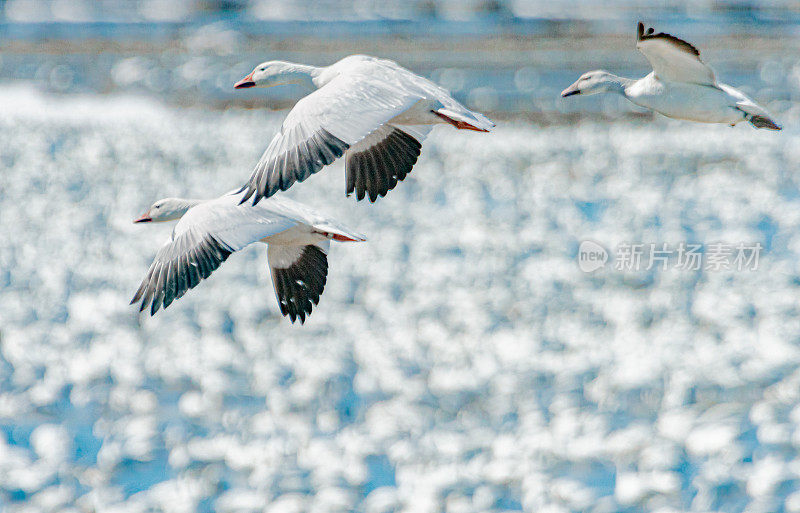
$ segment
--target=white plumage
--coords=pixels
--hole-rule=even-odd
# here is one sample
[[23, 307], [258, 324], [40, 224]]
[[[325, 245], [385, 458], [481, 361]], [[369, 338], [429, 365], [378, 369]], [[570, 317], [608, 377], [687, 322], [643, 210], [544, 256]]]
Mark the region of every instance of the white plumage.
[[355, 193], [359, 201], [367, 195], [372, 202], [383, 196], [410, 172], [420, 152], [421, 144], [434, 124], [447, 123], [459, 128], [486, 132], [495, 126], [488, 118], [461, 105], [445, 89], [391, 61], [367, 56], [358, 55], [345, 58], [327, 67], [322, 68], [278, 61], [265, 62], [257, 67], [234, 87], [267, 87], [287, 83], [300, 83], [316, 90], [298, 101], [261, 158], [244, 188], [244, 201], [254, 195], [254, 203], [307, 178], [344, 154], [346, 158], [347, 194]]
[[700, 59], [699, 51], [692, 45], [670, 34], [654, 32], [652, 28], [645, 31], [643, 23], [638, 23], [637, 48], [646, 56], [654, 71], [642, 79], [636, 80], [616, 76], [603, 70], [588, 72], [561, 93], [562, 97], [580, 94], [593, 94], [603, 92], [612, 92], [620, 94], [635, 104], [673, 118], [710, 123], [724, 123], [732, 125], [744, 120], [748, 121], [758, 128], [781, 130], [767, 111], [740, 91], [728, 85], [717, 82], [714, 71]]
[[268, 243], [268, 259], [278, 302], [282, 313], [289, 316], [293, 323], [298, 317], [302, 323], [317, 303], [325, 285], [327, 274], [327, 255], [331, 239], [342, 241], [362, 241], [366, 238], [350, 230], [337, 222], [287, 198], [271, 198], [256, 205], [241, 205], [241, 193], [233, 192], [211, 200], [191, 200], [172, 198], [157, 201], [137, 222], [179, 220], [169, 240], [159, 251], [131, 303], [141, 302], [140, 311], [150, 306], [152, 316], [161, 306], [165, 308], [211, 274], [230, 254], [256, 242]]

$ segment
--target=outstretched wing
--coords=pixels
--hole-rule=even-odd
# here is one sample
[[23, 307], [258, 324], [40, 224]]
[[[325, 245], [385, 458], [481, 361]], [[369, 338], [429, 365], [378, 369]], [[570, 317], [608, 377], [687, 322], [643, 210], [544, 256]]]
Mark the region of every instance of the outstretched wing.
[[322, 87], [299, 101], [287, 116], [279, 132], [274, 138], [256, 166], [249, 181], [241, 190], [245, 191], [242, 202], [254, 196], [253, 205], [263, 197], [268, 197], [280, 190], [286, 190], [296, 182], [302, 181], [343, 155], [345, 151], [394, 117], [409, 109], [423, 98], [418, 93], [402, 88], [399, 84], [383, 81], [362, 73], [346, 73], [338, 76]]
[[194, 207], [188, 211], [176, 226], [171, 239], [159, 251], [131, 302], [133, 304], [141, 300], [140, 311], [150, 306], [150, 312], [153, 316], [161, 306], [165, 308], [209, 276], [233, 253], [252, 243], [295, 226], [297, 221], [262, 208], [238, 207], [238, 196], [229, 195]]
[[649, 61], [657, 77], [664, 80], [705, 85], [716, 85], [716, 78], [713, 70], [701, 60], [699, 51], [692, 44], [666, 33], [655, 33], [653, 28], [646, 29], [640, 21], [637, 31], [637, 48]]
[[278, 303], [282, 314], [289, 317], [293, 324], [298, 317], [303, 324], [306, 316], [311, 314], [313, 305], [317, 305], [326, 283], [328, 269], [327, 254], [330, 242], [326, 240], [318, 244], [304, 245], [298, 245], [270, 244], [268, 250], [268, 260]]
[[362, 200], [367, 193], [371, 202], [375, 202], [378, 196], [383, 197], [410, 173], [420, 154], [422, 142], [430, 131], [430, 126], [400, 127], [384, 124], [348, 150], [346, 156], [346, 192], [348, 196], [355, 191], [357, 200]]

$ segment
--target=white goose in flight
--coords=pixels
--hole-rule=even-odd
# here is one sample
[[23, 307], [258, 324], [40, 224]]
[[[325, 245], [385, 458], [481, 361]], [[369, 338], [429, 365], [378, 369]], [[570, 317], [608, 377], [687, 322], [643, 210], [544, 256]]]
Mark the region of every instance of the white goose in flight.
[[302, 324], [318, 301], [326, 282], [328, 266], [327, 257], [331, 239], [339, 241], [365, 241], [364, 237], [303, 205], [282, 197], [271, 198], [255, 206], [241, 205], [241, 193], [233, 192], [213, 200], [196, 200], [176, 198], [162, 199], [153, 204], [148, 211], [134, 222], [161, 222], [179, 219], [169, 240], [158, 252], [131, 303], [141, 301], [140, 312], [150, 305], [150, 312], [153, 316], [161, 306], [165, 308], [209, 276], [233, 253], [257, 241], [268, 244], [267, 255], [274, 287], [281, 313], [293, 322], [298, 318]]
[[640, 21], [638, 25], [637, 49], [642, 52], [653, 67], [653, 72], [643, 78], [637, 80], [619, 77], [602, 70], [585, 73], [573, 84], [561, 93], [562, 97], [580, 94], [590, 94], [609, 92], [620, 94], [635, 104], [658, 112], [668, 117], [701, 122], [735, 124], [746, 119], [757, 128], [780, 130], [780, 126], [773, 121], [767, 111], [740, 91], [728, 85], [717, 82], [714, 71], [701, 61], [698, 49], [685, 41], [666, 33], [655, 33], [653, 28], [646, 30]]
[[488, 118], [461, 105], [445, 89], [389, 60], [355, 54], [326, 67], [317, 67], [278, 61], [263, 62], [243, 79], [235, 84], [234, 88], [265, 87], [293, 83], [304, 85], [313, 91], [294, 106], [256, 166], [249, 181], [241, 190], [245, 191], [242, 202], [254, 195], [253, 204], [306, 179], [344, 154], [346, 171], [346, 195], [355, 192], [358, 201], [367, 196], [372, 202], [392, 189], [410, 173], [420, 153], [421, 144], [435, 123], [448, 123], [457, 128], [486, 132], [495, 126]]

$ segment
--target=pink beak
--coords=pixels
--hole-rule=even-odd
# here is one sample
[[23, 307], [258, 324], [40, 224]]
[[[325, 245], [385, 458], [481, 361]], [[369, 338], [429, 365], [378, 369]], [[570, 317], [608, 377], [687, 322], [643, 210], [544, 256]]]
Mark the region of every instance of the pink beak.
[[138, 223], [149, 222], [153, 221], [149, 215], [149, 211], [148, 211], [140, 217], [139, 218], [134, 220], [133, 223]]
[[253, 87], [255, 86], [255, 82], [253, 80], [253, 72], [249, 74], [241, 80], [235, 83], [234, 86], [235, 89], [241, 89]]

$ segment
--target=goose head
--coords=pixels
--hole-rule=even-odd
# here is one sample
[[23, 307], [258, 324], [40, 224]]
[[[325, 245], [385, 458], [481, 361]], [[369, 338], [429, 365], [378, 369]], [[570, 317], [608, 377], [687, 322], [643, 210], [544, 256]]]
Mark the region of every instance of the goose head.
[[156, 202], [141, 216], [133, 221], [134, 223], [153, 222], [165, 222], [181, 218], [195, 203], [179, 198], [165, 198]]
[[260, 64], [249, 74], [241, 80], [234, 84], [234, 89], [240, 89], [254, 87], [271, 87], [285, 84], [302, 83], [308, 80], [308, 72], [301, 66], [293, 63], [282, 61], [267, 61]]
[[579, 94], [586, 95], [601, 93], [610, 91], [618, 87], [618, 77], [604, 70], [595, 70], [583, 74], [577, 81], [561, 92], [561, 97], [566, 97]]

